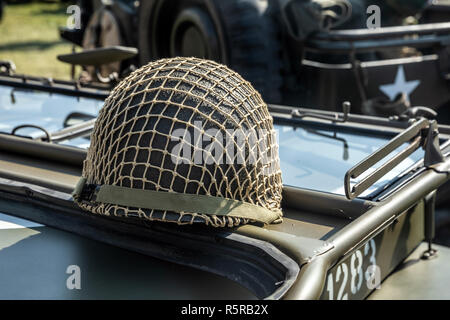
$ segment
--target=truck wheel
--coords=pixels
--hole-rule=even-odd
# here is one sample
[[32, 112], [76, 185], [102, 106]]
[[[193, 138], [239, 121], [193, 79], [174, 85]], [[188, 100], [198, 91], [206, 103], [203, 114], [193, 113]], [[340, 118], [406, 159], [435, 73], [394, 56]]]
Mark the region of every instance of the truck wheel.
[[213, 60], [227, 65], [240, 74], [256, 88], [267, 102], [277, 103], [281, 101], [281, 88], [282, 84], [281, 71], [281, 47], [275, 22], [271, 12], [270, 0], [149, 0], [142, 1], [139, 11], [139, 34], [138, 45], [140, 53], [140, 63], [145, 64], [149, 61], [167, 57], [182, 56], [193, 56]]

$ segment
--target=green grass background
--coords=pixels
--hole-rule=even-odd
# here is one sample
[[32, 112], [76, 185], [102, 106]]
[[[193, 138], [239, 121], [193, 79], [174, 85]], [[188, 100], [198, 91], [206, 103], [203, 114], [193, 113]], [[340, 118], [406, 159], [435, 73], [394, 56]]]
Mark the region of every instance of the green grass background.
[[65, 12], [70, 3], [48, 2], [33, 2], [24, 4], [17, 3], [6, 5], [3, 18], [0, 24], [0, 60], [11, 60], [15, 63], [17, 68], [16, 73], [49, 77], [57, 79], [70, 79], [70, 66], [59, 61], [55, 58], [59, 54], [71, 52], [71, 44], [66, 41], [60, 39], [58, 31], [58, 26], [65, 26], [69, 15]]

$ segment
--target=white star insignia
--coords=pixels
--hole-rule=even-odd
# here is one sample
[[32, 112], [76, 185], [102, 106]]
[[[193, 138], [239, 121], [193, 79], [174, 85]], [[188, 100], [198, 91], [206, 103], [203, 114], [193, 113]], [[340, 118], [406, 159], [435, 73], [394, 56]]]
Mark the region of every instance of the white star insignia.
[[406, 94], [408, 101], [410, 100], [409, 96], [417, 87], [420, 83], [420, 80], [406, 81], [403, 66], [399, 66], [395, 80], [396, 81], [392, 84], [381, 85], [380, 90], [384, 92], [390, 99], [392, 102], [398, 94], [402, 93]]

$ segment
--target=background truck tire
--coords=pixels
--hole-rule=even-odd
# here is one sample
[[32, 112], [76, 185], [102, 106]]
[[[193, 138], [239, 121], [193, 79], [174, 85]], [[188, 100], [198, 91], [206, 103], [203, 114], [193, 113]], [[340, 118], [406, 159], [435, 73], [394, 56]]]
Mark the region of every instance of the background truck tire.
[[138, 45], [140, 53], [140, 65], [160, 58], [178, 56], [194, 56], [213, 60], [227, 65], [246, 79], [260, 92], [266, 102], [277, 103], [281, 101], [281, 92], [282, 82], [281, 71], [282, 67], [281, 42], [277, 26], [274, 18], [271, 0], [151, 0], [142, 2], [139, 10]]

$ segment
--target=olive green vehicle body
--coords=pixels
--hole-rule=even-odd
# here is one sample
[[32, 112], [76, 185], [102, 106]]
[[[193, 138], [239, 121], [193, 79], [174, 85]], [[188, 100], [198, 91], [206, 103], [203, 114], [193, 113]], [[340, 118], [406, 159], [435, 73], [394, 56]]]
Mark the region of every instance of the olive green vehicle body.
[[[405, 299], [450, 298], [448, 268], [450, 261], [449, 248], [433, 246], [438, 249], [437, 257], [423, 261], [419, 257], [425, 249], [423, 241], [432, 239], [435, 190], [449, 179], [450, 168], [449, 127], [440, 126], [438, 140], [444, 159], [430, 163], [429, 155], [416, 163], [393, 183], [386, 185], [375, 196], [350, 200], [345, 195], [286, 185], [283, 190], [283, 223], [268, 226], [248, 225], [230, 229], [220, 229], [203, 226], [181, 226], [171, 223], [147, 222], [94, 215], [83, 211], [74, 204], [71, 194], [80, 177], [86, 150], [58, 143], [70, 137], [81, 137], [90, 134], [94, 120], [89, 120], [51, 134], [53, 143], [44, 142], [46, 136], [30, 138], [6, 133], [0, 134], [0, 222], [13, 227], [0, 228], [0, 299], [96, 299], [100, 298], [183, 299], [344, 299], [385, 298]], [[275, 124], [334, 133], [330, 141], [342, 148], [339, 136], [346, 132], [360, 137], [383, 136], [390, 143], [416, 125], [428, 123], [418, 135], [423, 137], [432, 125], [423, 119], [413, 124], [381, 118], [340, 114], [281, 106], [271, 105], [270, 110]], [[94, 98], [101, 102], [108, 92], [96, 87], [82, 87], [59, 82], [47, 83], [41, 80], [1, 75], [0, 84], [15, 88], [15, 94], [22, 89], [52, 92], [50, 96], [63, 95]], [[70, 265], [78, 265], [81, 271], [81, 289], [71, 289], [66, 286], [70, 274], [65, 272]], [[377, 278], [368, 273], [370, 265], [374, 267], [372, 275], [379, 271]], [[426, 148], [431, 145], [421, 140]]]

